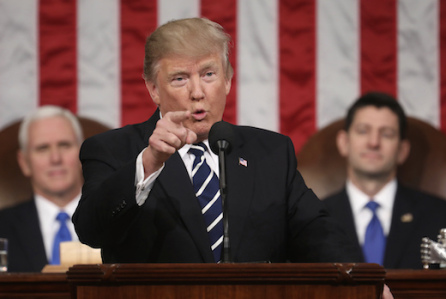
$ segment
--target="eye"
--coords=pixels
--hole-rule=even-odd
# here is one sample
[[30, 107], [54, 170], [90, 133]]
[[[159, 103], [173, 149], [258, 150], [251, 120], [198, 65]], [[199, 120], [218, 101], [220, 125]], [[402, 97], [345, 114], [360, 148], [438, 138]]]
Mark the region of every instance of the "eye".
[[171, 83], [173, 86], [182, 86], [187, 82], [186, 79], [188, 79], [184, 76], [182, 75], [178, 75], [173, 77], [172, 76]]
[[202, 77], [204, 81], [208, 82], [212, 82], [216, 79], [216, 75], [217, 76], [215, 71], [211, 71], [209, 70], [205, 72], [204, 71], [203, 77]]
[[59, 147], [62, 148], [66, 148], [64, 149], [68, 148], [70, 148], [74, 145], [72, 143], [68, 142], [61, 142], [60, 144], [59, 142]]
[[43, 153], [49, 149], [49, 147], [44, 145], [45, 146], [39, 146], [35, 148], [35, 151], [39, 153]]
[[46, 147], [38, 147], [37, 149], [36, 147], [36, 152], [41, 153], [43, 153], [49, 149]]
[[388, 129], [387, 130], [383, 130], [381, 134], [382, 136], [382, 137], [390, 139], [394, 138], [398, 135], [397, 134], [394, 130]]
[[360, 135], [363, 135], [368, 133], [368, 128], [364, 126], [359, 126], [355, 128], [355, 132]]

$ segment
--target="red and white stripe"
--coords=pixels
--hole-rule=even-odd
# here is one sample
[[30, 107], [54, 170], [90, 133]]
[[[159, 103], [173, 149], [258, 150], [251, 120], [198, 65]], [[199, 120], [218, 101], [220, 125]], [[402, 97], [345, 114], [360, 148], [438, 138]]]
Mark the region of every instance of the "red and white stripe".
[[0, 130], [39, 105], [54, 104], [66, 107], [80, 115], [96, 119], [113, 128], [145, 120], [155, 109], [141, 78], [145, 37], [159, 25], [169, 20], [186, 17], [205, 16], [223, 25], [234, 39], [231, 61], [236, 71], [224, 118], [232, 123], [257, 126], [288, 134], [293, 140], [297, 150], [318, 129], [343, 116], [347, 107], [361, 93], [370, 90], [381, 90], [397, 95], [408, 115], [421, 118], [446, 132], [446, 1], [436, 0], [293, 0], [218, 0], [132, 0], [71, 0], [0, 0]]

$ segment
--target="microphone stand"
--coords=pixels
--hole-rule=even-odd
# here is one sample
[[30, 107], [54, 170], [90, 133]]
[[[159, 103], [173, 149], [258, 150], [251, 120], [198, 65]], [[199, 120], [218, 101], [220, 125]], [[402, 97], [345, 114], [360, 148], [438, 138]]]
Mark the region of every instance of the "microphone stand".
[[227, 191], [226, 174], [226, 150], [230, 144], [225, 140], [218, 140], [217, 143], [219, 149], [218, 153], [219, 159], [219, 170], [220, 178], [219, 176], [220, 188], [220, 194], [222, 199], [223, 221], [224, 234], [223, 235], [223, 254], [222, 263], [231, 263], [230, 246], [229, 232], [228, 213]]

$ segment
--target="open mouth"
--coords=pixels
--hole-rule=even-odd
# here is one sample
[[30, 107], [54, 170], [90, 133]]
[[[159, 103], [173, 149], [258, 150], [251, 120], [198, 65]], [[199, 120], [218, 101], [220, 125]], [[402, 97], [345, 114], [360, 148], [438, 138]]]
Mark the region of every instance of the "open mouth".
[[204, 119], [206, 117], [207, 113], [206, 111], [201, 109], [202, 110], [197, 110], [192, 113], [192, 115], [194, 118], [194, 119], [199, 121]]

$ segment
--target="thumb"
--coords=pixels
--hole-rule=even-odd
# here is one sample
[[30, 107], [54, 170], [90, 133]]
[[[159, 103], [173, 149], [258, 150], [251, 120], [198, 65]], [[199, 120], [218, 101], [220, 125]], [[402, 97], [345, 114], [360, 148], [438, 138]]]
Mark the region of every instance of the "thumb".
[[189, 129], [187, 129], [186, 143], [188, 144], [192, 144], [196, 142], [197, 138], [197, 136], [195, 132]]

